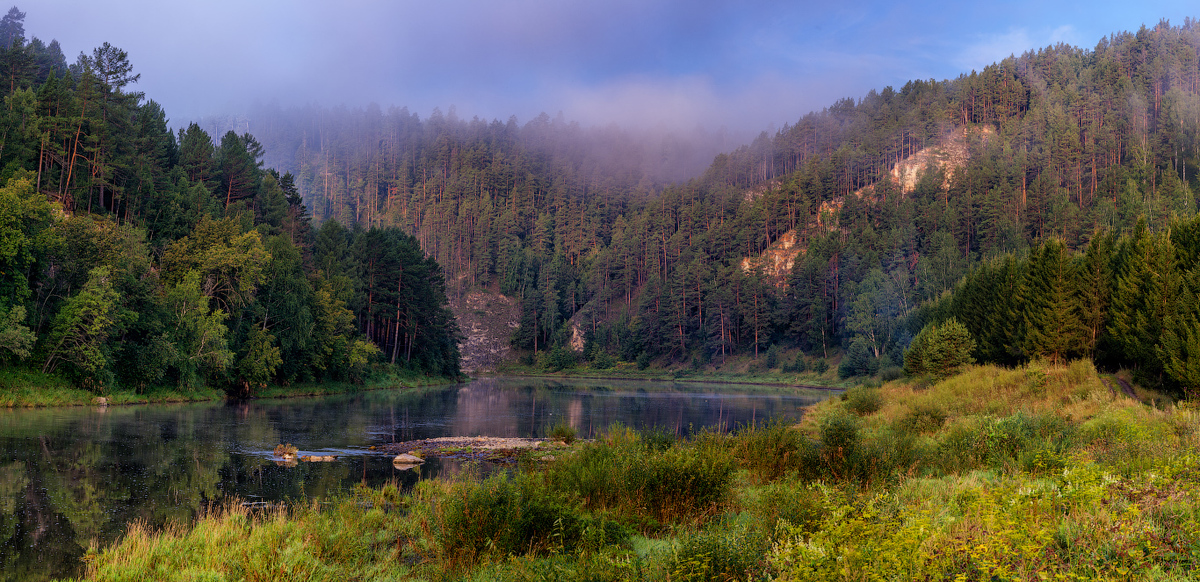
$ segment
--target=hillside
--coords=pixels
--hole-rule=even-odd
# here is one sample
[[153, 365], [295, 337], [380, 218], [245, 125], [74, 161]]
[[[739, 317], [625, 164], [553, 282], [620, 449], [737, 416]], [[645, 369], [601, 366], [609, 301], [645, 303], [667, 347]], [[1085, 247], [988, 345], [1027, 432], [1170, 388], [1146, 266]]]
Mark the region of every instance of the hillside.
[[[839, 354], [847, 375], [895, 371], [909, 342], [927, 322], [970, 317], [973, 333], [991, 328], [985, 321], [1009, 321], [1020, 333], [981, 357], [1012, 364], [1046, 356], [1031, 303], [989, 304], [1018, 312], [976, 314], [933, 302], [993, 261], [1012, 256], [1009, 296], [1036, 294], [1027, 258], [1061, 241], [1057, 322], [1091, 331], [1052, 354], [1092, 358], [1102, 366], [1142, 368], [1173, 389], [1189, 386], [1192, 307], [1192, 244], [1178, 227], [1195, 216], [1200, 126], [1200, 26], [1192, 19], [1109, 36], [1089, 50], [1060, 44], [1013, 57], [950, 80], [916, 80], [835, 103], [731, 152], [717, 155], [701, 177], [672, 183], [664, 171], [699, 146], [668, 138], [653, 148], [614, 128], [589, 128], [546, 114], [525, 122], [459, 118], [453, 110], [423, 118], [403, 108], [275, 110], [265, 119], [237, 119], [249, 132], [212, 136], [195, 123], [173, 136], [160, 107], [124, 87], [135, 80], [132, 70], [89, 72], [86, 59], [69, 70], [46, 44], [13, 48], [48, 66], [23, 70], [6, 95], [15, 113], [2, 120], [12, 137], [0, 154], [4, 180], [26, 176], [33, 189], [74, 217], [93, 217], [145, 232], [150, 265], [208, 216], [277, 239], [300, 255], [297, 264], [315, 294], [322, 276], [351, 313], [354, 328], [396, 363], [429, 327], [388, 306], [407, 288], [386, 286], [398, 256], [373, 255], [372, 240], [409, 236], [454, 302], [484, 292], [515, 301], [510, 347], [520, 352], [584, 345], [588, 356], [704, 368], [715, 356], [760, 354], [777, 348]], [[1161, 287], [1177, 298], [1149, 316], [1174, 322], [1175, 336], [1121, 322], [1150, 308], [1126, 302], [1117, 286], [1143, 272], [1173, 274]], [[81, 269], [60, 285], [11, 290], [13, 304], [25, 302], [24, 326], [49, 334], [61, 297], [78, 291], [87, 279]], [[255, 322], [277, 345], [317, 347], [298, 327], [271, 328], [273, 318], [253, 309], [239, 314], [235, 345], [245, 359]], [[1098, 234], [1112, 236], [1114, 251], [1085, 283], [1080, 261]], [[61, 273], [18, 253], [27, 279]], [[271, 176], [278, 188], [268, 187], [262, 159], [271, 159], [296, 173]], [[442, 346], [428, 365], [453, 368], [456, 356]], [[1171, 262], [1152, 268], [1129, 259], [1139, 248], [1144, 258]], [[765, 273], [744, 260], [769, 255]], [[143, 344], [155, 336], [155, 324], [137, 333]], [[231, 290], [218, 306], [229, 317]], [[308, 212], [324, 234], [309, 229]]]

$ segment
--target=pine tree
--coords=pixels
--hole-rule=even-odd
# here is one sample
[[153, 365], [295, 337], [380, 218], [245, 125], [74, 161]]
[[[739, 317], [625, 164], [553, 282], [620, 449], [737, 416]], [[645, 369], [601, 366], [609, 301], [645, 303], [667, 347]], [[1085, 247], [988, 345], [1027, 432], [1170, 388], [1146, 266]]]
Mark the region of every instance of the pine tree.
[[1078, 277], [1065, 244], [1057, 239], [1050, 239], [1031, 252], [1020, 295], [1025, 335], [1023, 345], [1025, 356], [1032, 358], [1048, 357], [1054, 365], [1085, 350], [1087, 329], [1083, 320]]

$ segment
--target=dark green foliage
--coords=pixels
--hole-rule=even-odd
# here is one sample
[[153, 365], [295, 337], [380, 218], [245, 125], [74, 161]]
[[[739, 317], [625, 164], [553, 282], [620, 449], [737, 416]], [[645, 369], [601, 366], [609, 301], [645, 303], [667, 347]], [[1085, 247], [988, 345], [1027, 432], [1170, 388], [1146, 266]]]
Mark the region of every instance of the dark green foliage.
[[777, 420], [769, 423], [749, 425], [740, 429], [736, 434], [735, 445], [732, 452], [741, 467], [748, 470], [756, 479], [762, 482], [774, 481], [791, 474], [796, 474], [814, 465], [818, 462], [816, 447], [801, 433], [793, 426], [782, 420]]
[[551, 428], [549, 435], [550, 438], [561, 441], [566, 444], [571, 444], [576, 440], [577, 431], [565, 421], [561, 420]]
[[919, 403], [912, 408], [899, 422], [899, 427], [905, 431], [915, 433], [929, 433], [938, 431], [944, 424], [948, 417], [948, 413], [937, 404]]
[[905, 355], [905, 372], [912, 375], [930, 374], [938, 378], [949, 376], [957, 372], [961, 367], [974, 361], [971, 355], [975, 348], [975, 343], [967, 328], [952, 318], [941, 324], [927, 324], [912, 341]]
[[[815, 357], [814, 372], [836, 357], [842, 378], [888, 371], [921, 328], [956, 318], [976, 341], [976, 359], [1010, 365], [1034, 358], [1092, 357], [1106, 365], [1134, 368], [1141, 381], [1192, 391], [1200, 381], [1196, 268], [1200, 236], [1194, 221], [1198, 122], [1193, 110], [1200, 82], [1195, 66], [1200, 32], [1194, 21], [1113, 35], [1089, 50], [1060, 45], [1013, 57], [953, 80], [911, 82], [834, 104], [715, 159], [702, 177], [670, 185], [646, 161], [670, 158], [669, 151], [645, 155], [624, 133], [589, 130], [543, 114], [523, 124], [435, 114], [424, 120], [406, 109], [277, 111], [260, 135], [190, 126], [170, 135], [167, 112], [132, 88], [139, 78], [126, 52], [105, 42], [67, 68], [59, 44], [26, 37], [19, 9], [0, 25], [0, 71], [8, 80], [1, 114], [0, 199], [0, 313], [21, 306], [36, 342], [30, 357], [50, 354], [47, 342], [59, 312], [98, 266], [113, 269], [120, 310], [145, 315], [103, 342], [104, 372], [127, 384], [207, 381], [235, 387], [326, 378], [362, 381], [378, 363], [447, 376], [458, 374], [458, 332], [444, 296], [485, 287], [512, 296], [522, 309], [513, 345], [542, 355], [546, 370], [575, 365], [565, 350], [567, 321], [590, 321], [593, 367], [605, 369], [604, 353], [638, 363], [723, 365], [729, 356], [761, 357], [769, 370], [779, 366], [777, 346], [794, 346]], [[46, 195], [72, 217], [102, 216], [146, 248], [136, 253], [146, 269], [119, 268], [114, 257], [72, 251], [96, 248], [78, 225], [52, 229]], [[891, 177], [896, 163], [952, 137], [967, 154], [961, 167], [930, 167], [902, 185]], [[206, 354], [175, 348], [183, 329], [215, 332]], [[199, 296], [178, 287], [194, 269]], [[803, 249], [793, 257], [763, 256], [784, 248]], [[283, 174], [262, 168], [266, 156], [278, 161]]]
[[846, 404], [846, 408], [857, 415], [862, 416], [868, 415], [877, 411], [881, 408], [883, 401], [881, 392], [878, 387], [857, 386], [847, 390], [842, 395], [842, 399]]
[[508, 555], [532, 554], [559, 551], [571, 552], [627, 543], [629, 532], [614, 522], [584, 514], [537, 475], [518, 475], [511, 478], [502, 474], [481, 481], [469, 479], [455, 484], [436, 510], [436, 539], [445, 560], [452, 565], [470, 565], [487, 554]]
[[14, 8], [0, 25], [0, 68], [4, 69], [6, 106], [0, 122], [0, 242], [0, 359], [35, 359], [46, 371], [59, 371], [98, 391], [119, 385], [141, 391], [165, 383], [191, 389], [207, 383], [237, 395], [250, 395], [267, 384], [326, 379], [361, 381], [384, 361], [416, 373], [459, 375], [458, 333], [448, 309], [440, 266], [410, 237], [393, 228], [348, 230], [328, 221], [326, 239], [316, 238], [293, 175], [262, 170], [263, 147], [253, 135], [227, 132], [217, 146], [196, 123], [172, 136], [163, 107], [130, 88], [139, 80], [127, 52], [104, 42], [67, 69], [58, 42], [25, 41], [21, 13]]
[[702, 447], [704, 441], [660, 449], [649, 446], [627, 429], [614, 428], [598, 442], [585, 444], [574, 454], [555, 463], [547, 470], [547, 480], [556, 490], [578, 495], [587, 510], [620, 509], [659, 522], [675, 522], [693, 519], [713, 509], [726, 501], [732, 485], [734, 463], [727, 453], [714, 447]]
[[778, 367], [779, 363], [779, 350], [776, 345], [772, 344], [767, 350], [764, 360], [764, 365], [767, 370], [770, 370]]
[[822, 458], [829, 471], [838, 478], [852, 478], [861, 459], [861, 445], [860, 422], [856, 416], [840, 412], [836, 412], [822, 419], [819, 428], [819, 438], [822, 449]]
[[770, 539], [765, 533], [757, 529], [735, 523], [715, 523], [702, 531], [685, 536], [679, 543], [667, 566], [671, 580], [717, 581], [751, 579], [763, 568], [762, 558], [770, 546]]
[[1083, 320], [1082, 292], [1079, 286], [1079, 277], [1065, 246], [1060, 240], [1052, 239], [1032, 251], [1029, 257], [1019, 300], [1023, 306], [1022, 319], [1024, 326], [1023, 353], [1031, 359], [1046, 358], [1056, 364], [1086, 351], [1088, 330]]
[[802, 373], [808, 370], [808, 366], [807, 361], [803, 352], [798, 352], [796, 356], [795, 361], [792, 367], [792, 371], [798, 373]]

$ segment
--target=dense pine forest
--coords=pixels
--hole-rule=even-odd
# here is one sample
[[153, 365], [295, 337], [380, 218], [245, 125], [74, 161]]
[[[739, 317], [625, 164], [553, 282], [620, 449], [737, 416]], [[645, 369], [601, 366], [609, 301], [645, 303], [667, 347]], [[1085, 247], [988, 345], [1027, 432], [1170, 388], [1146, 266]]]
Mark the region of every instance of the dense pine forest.
[[100, 393], [115, 387], [139, 390], [154, 386], [216, 386], [236, 395], [250, 395], [269, 383], [339, 380], [357, 382], [377, 371], [455, 377], [459, 372], [457, 329], [446, 305], [444, 277], [437, 263], [422, 252], [417, 240], [393, 225], [341, 224], [327, 219], [316, 229], [291, 175], [262, 167], [263, 146], [251, 135], [229, 132], [216, 140], [194, 125], [173, 135], [162, 107], [132, 89], [139, 79], [125, 52], [106, 43], [68, 65], [58, 43], [24, 38], [23, 13], [14, 7], [0, 22], [0, 66], [5, 82], [0, 128], [0, 360], [65, 376]]
[[[587, 128], [544, 114], [526, 122], [460, 118], [453, 109], [424, 118], [405, 109], [275, 108], [216, 138], [197, 123], [172, 134], [161, 106], [130, 89], [138, 78], [123, 52], [106, 44], [68, 66], [57, 44], [25, 39], [16, 10], [4, 20], [3, 72], [8, 79], [0, 154], [5, 185], [5, 356], [108, 383], [217, 382], [243, 387], [316, 376], [351, 377], [378, 361], [449, 374], [458, 369], [453, 322], [440, 297], [482, 290], [517, 298], [521, 314], [512, 345], [533, 352], [564, 350], [576, 328], [588, 338], [582, 357], [602, 366], [614, 360], [696, 366], [797, 348], [803, 352], [792, 368], [839, 357], [843, 377], [899, 369], [906, 346], [924, 325], [955, 317], [976, 337], [975, 359], [999, 363], [1089, 357], [1102, 366], [1134, 368], [1147, 381], [1182, 390], [1200, 382], [1197, 250], [1195, 216], [1200, 122], [1200, 25], [1192, 19], [1111, 35], [1089, 50], [1060, 44], [1025, 53], [948, 81], [918, 80], [836, 103], [717, 158], [699, 177], [678, 181], [690, 146], [666, 138], [651, 148], [615, 128]], [[897, 176], [897, 166], [928, 156], [912, 181]], [[953, 147], [965, 154], [949, 163], [928, 154]], [[284, 173], [262, 169], [264, 157]]]
[[[1177, 27], [1165, 22], [1103, 39], [1091, 50], [1061, 44], [1015, 56], [949, 81], [918, 80], [837, 103], [716, 159], [701, 177], [665, 185], [656, 180], [652, 165], [672, 157], [673, 149], [633, 148], [614, 135], [543, 115], [525, 123], [462, 119], [437, 112], [425, 120], [403, 109], [292, 109], [248, 119], [248, 124], [296, 179], [296, 187], [319, 220], [333, 219], [367, 228], [394, 225], [411, 234], [446, 268], [451, 294], [482, 288], [520, 298], [523, 316], [513, 344], [534, 351], [565, 344], [570, 321], [584, 328], [590, 340], [584, 356], [705, 365], [733, 354], [757, 356], [772, 347], [797, 347], [816, 358], [842, 353], [842, 375], [874, 373], [901, 364], [904, 347], [927, 321], [957, 316], [979, 337], [978, 359], [1007, 363], [1039, 358], [1094, 357], [1103, 365], [1136, 367], [1153, 381], [1189, 387], [1197, 315], [1193, 294], [1200, 290], [1189, 234], [1195, 212], [1200, 121], [1200, 25], [1190, 19]], [[891, 174], [898, 162], [956, 140], [967, 152], [958, 164], [931, 164], [907, 185]], [[789, 269], [745, 261], [785, 242], [798, 251]], [[1168, 300], [1141, 299], [1147, 268], [1163, 277]], [[1007, 268], [1003, 298], [973, 298], [980, 288], [999, 294], [998, 267]], [[933, 305], [969, 275], [961, 294]]]

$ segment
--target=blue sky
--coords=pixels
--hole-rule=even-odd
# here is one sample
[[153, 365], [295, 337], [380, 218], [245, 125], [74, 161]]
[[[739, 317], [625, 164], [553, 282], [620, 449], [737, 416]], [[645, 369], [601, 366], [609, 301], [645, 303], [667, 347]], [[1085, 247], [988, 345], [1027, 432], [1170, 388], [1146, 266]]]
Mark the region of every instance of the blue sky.
[[908, 79], [952, 78], [1013, 54], [1061, 42], [1090, 48], [1110, 33], [1200, 16], [1200, 6], [1183, 2], [907, 2], [655, 0], [485, 0], [408, 1], [404, 0], [211, 0], [181, 3], [158, 0], [42, 0], [24, 4], [26, 35], [59, 40], [69, 61], [105, 41], [126, 50], [142, 81], [135, 87], [164, 105], [174, 125], [202, 115], [236, 113], [255, 103], [406, 106], [423, 116], [455, 106], [459, 116], [527, 120], [543, 111], [590, 125], [615, 122], [625, 127], [726, 128], [742, 134], [777, 128], [843, 97], [861, 98], [868, 90], [902, 86]]

